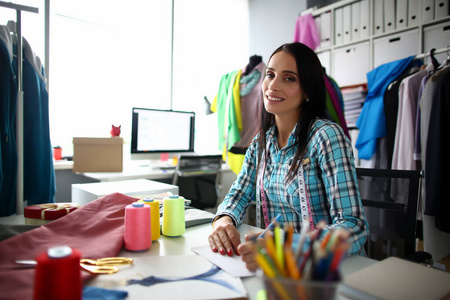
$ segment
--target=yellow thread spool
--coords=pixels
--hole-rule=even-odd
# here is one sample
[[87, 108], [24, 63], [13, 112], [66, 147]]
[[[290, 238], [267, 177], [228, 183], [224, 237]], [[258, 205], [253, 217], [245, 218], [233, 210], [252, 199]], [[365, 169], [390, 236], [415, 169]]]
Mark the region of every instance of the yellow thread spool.
[[160, 238], [160, 222], [159, 205], [159, 201], [155, 201], [153, 198], [149, 197], [138, 201], [139, 202], [143, 202], [144, 204], [148, 204], [150, 207], [151, 230], [151, 240], [154, 241]]

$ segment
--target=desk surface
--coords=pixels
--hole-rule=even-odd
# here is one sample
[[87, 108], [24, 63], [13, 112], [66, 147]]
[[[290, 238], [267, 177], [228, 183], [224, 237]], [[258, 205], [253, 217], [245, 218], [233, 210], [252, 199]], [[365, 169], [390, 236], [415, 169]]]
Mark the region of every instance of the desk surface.
[[[191, 249], [195, 247], [207, 245], [207, 237], [211, 231], [210, 223], [187, 228], [185, 233], [181, 237], [173, 238], [166, 237], [162, 235], [157, 241], [154, 241], [150, 250], [143, 252], [131, 252], [124, 249], [119, 253], [119, 256], [129, 257], [142, 259], [160, 256], [196, 255]], [[355, 256], [346, 258], [343, 262], [341, 268], [341, 273], [345, 276], [377, 262], [369, 258]], [[249, 299], [257, 299], [257, 294], [263, 287], [263, 283], [260, 277], [252, 277], [242, 278], [242, 281], [248, 293]], [[96, 286], [103, 286], [108, 283], [108, 277], [104, 276], [100, 276], [89, 282], [89, 285]], [[245, 234], [260, 231], [256, 228], [245, 224], [239, 227], [242, 239]], [[138, 299], [133, 297], [133, 293], [129, 292], [129, 299]], [[342, 296], [338, 294], [338, 299], [347, 299]]]
[[[118, 181], [122, 180], [143, 179], [151, 179], [149, 180], [162, 179], [173, 178], [174, 174], [175, 168], [168, 168], [164, 167], [162, 168], [158, 165], [148, 165], [128, 164], [124, 164], [123, 172], [91, 172], [79, 173], [92, 179], [98, 180], [102, 182], [107, 181]], [[224, 164], [222, 167], [221, 172], [232, 172], [227, 165]]]

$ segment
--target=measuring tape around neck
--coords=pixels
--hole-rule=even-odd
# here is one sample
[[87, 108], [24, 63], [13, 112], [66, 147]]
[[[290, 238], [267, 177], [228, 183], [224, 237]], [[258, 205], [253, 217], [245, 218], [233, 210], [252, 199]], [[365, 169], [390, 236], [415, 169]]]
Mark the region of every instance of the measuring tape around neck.
[[[270, 223], [268, 212], [267, 203], [266, 197], [264, 191], [264, 185], [263, 180], [266, 166], [267, 158], [267, 154], [269, 151], [270, 144], [268, 143], [266, 148], [266, 152], [261, 157], [262, 162], [260, 165], [258, 172], [258, 180], [256, 180], [257, 185], [256, 200], [256, 209], [257, 227], [261, 228], [261, 207], [262, 205], [265, 227], [267, 227]], [[309, 229], [311, 230], [315, 228], [313, 220], [305, 183], [304, 176], [304, 172], [303, 163], [301, 163], [298, 169], [298, 180], [300, 201], [302, 220], [302, 226], [309, 223]]]

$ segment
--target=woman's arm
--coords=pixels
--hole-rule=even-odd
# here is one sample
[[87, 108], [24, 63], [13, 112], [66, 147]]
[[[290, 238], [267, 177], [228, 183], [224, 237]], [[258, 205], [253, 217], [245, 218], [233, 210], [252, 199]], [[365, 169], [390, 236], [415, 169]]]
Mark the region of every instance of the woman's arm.
[[329, 206], [329, 212], [332, 219], [332, 224], [328, 227], [341, 227], [347, 229], [350, 233], [349, 241], [352, 247], [347, 251], [351, 254], [364, 255], [364, 245], [369, 234], [368, 224], [365, 216], [360, 197], [351, 143], [345, 135], [341, 127], [333, 123], [329, 123], [323, 130], [319, 130], [318, 137], [318, 141], [320, 157], [319, 162], [322, 173], [322, 178]]

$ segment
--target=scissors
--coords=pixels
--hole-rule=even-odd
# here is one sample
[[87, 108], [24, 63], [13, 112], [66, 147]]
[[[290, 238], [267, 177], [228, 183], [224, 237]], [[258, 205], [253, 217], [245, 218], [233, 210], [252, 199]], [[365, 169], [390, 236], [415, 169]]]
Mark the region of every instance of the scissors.
[[[91, 259], [86, 258], [80, 259], [80, 265], [84, 270], [89, 272], [93, 274], [112, 274], [118, 272], [119, 268], [115, 266], [133, 264], [133, 258], [117, 257], [107, 257], [109, 258]], [[17, 260], [16, 263], [21, 265], [28, 266], [34, 266], [38, 263], [33, 260]]]
[[107, 258], [102, 258], [94, 260], [85, 258], [80, 260], [80, 266], [85, 270], [93, 274], [111, 274], [115, 273], [119, 271], [118, 265], [127, 265], [133, 263], [133, 259], [129, 258], [121, 257], [109, 257]]

